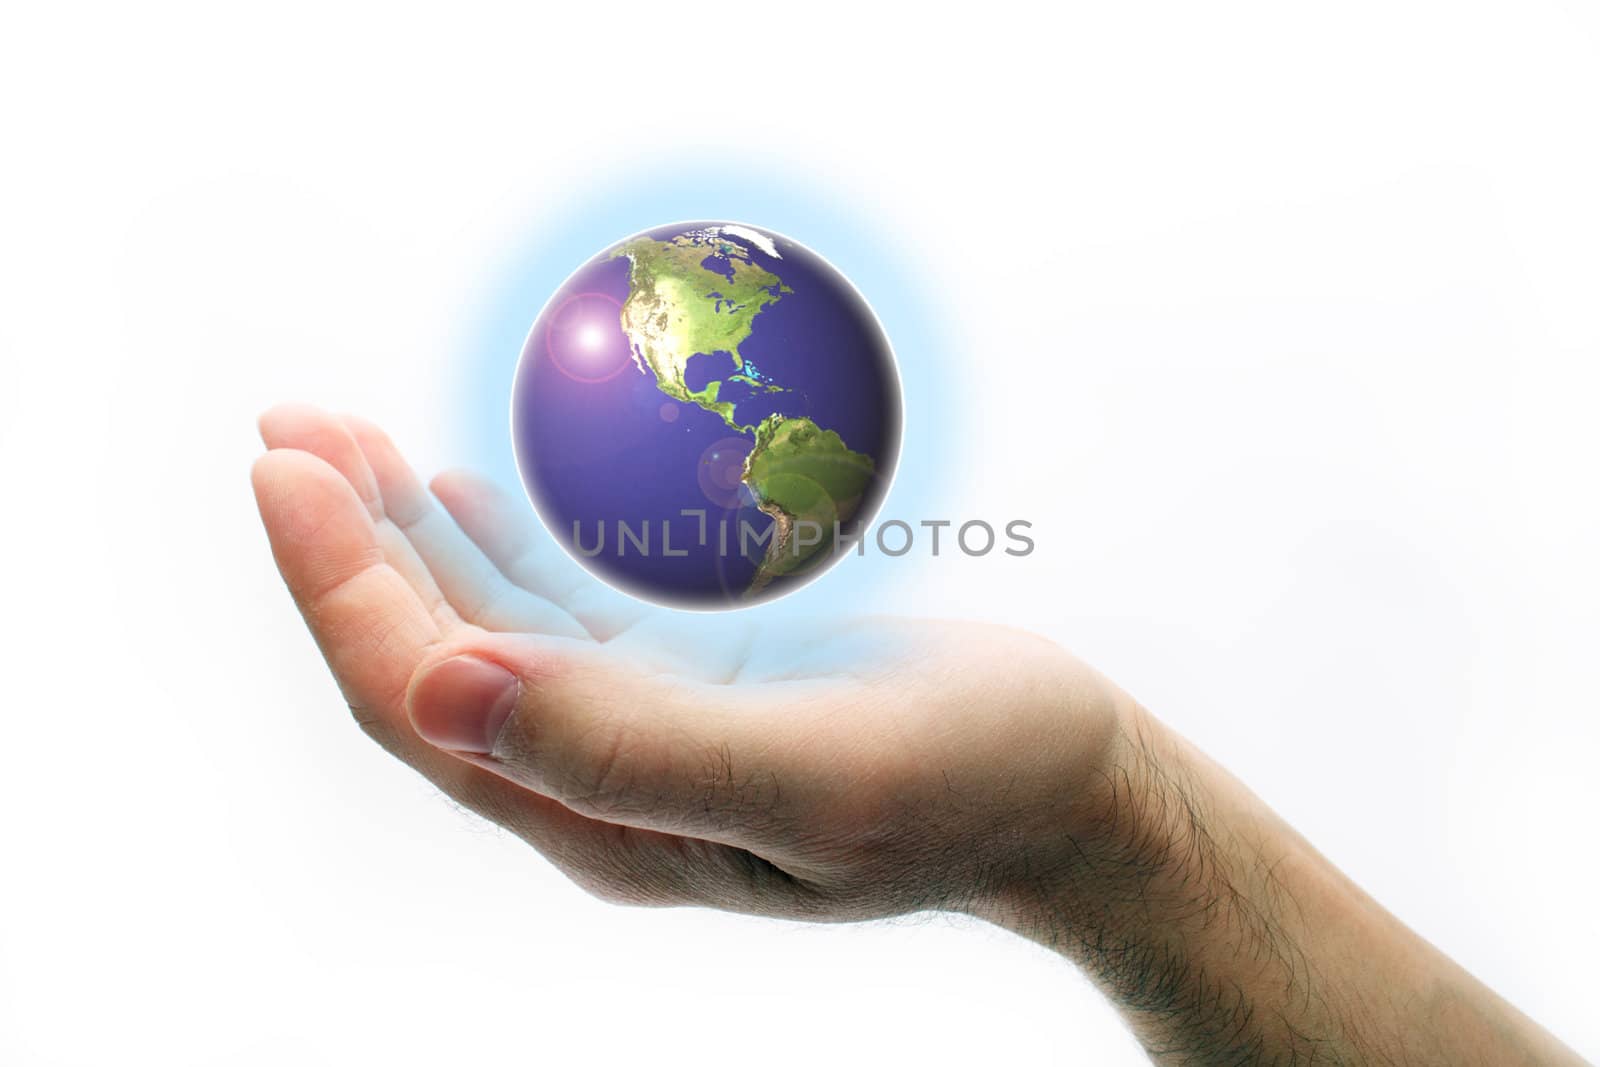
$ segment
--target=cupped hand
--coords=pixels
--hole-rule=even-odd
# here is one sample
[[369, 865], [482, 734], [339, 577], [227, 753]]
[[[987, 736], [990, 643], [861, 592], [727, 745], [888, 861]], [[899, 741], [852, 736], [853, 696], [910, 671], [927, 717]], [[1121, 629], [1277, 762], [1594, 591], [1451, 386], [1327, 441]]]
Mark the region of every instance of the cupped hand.
[[999, 627], [875, 618], [807, 626], [652, 611], [588, 578], [537, 529], [527, 506], [468, 473], [445, 474], [425, 488], [387, 437], [368, 422], [282, 406], [261, 417], [266, 452], [252, 470], [256, 496], [277, 563], [356, 720], [373, 738], [456, 800], [520, 835], [582, 886], [609, 900], [650, 905], [699, 904], [755, 913], [820, 920], [868, 918], [936, 907], [992, 914], [1033, 881], [1070, 866], [1076, 843], [1103, 815], [1128, 702], [1114, 687], [1042, 638]]

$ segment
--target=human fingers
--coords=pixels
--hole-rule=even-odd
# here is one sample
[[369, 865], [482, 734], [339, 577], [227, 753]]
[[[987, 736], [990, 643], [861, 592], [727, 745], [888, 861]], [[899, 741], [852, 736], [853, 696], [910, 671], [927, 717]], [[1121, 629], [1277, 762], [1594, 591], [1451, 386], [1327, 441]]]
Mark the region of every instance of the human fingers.
[[544, 633], [565, 636], [588, 636], [581, 623], [555, 603], [508, 580], [437, 503], [388, 436], [376, 424], [347, 415], [341, 421], [358, 446], [374, 476], [387, 516], [394, 522], [453, 608], [465, 621], [491, 630]]
[[257, 426], [268, 449], [293, 449], [315, 455], [343, 476], [361, 501], [371, 521], [374, 537], [387, 563], [410, 585], [441, 629], [453, 629], [461, 619], [397, 524], [388, 515], [378, 479], [349, 429], [339, 419], [308, 405], [279, 405], [260, 415]]
[[736, 899], [741, 889], [740, 864], [705, 844], [689, 846], [667, 835], [605, 824], [420, 740], [412, 729], [404, 709], [404, 690], [417, 665], [442, 633], [411, 585], [394, 570], [377, 538], [371, 512], [347, 476], [316, 455], [281, 448], [259, 458], [251, 474], [263, 521], [281, 574], [326, 659], [353, 715], [369, 734], [460, 803], [520, 835], [584, 888], [607, 899], [636, 904], [672, 904]]
[[598, 640], [610, 640], [650, 614], [646, 606], [619, 593], [586, 574], [560, 551], [535, 523], [526, 501], [513, 499], [488, 480], [466, 471], [450, 471], [436, 477], [431, 483], [433, 491], [462, 530], [508, 580], [559, 605], [579, 619]]

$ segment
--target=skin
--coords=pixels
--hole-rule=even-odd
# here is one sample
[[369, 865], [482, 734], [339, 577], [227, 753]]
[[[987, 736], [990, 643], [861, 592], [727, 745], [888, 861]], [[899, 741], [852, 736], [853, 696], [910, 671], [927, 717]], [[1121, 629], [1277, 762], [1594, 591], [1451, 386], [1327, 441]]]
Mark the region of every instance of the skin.
[[358, 724], [379, 743], [459, 802], [520, 835], [587, 891], [620, 904], [699, 905], [799, 920], [852, 921], [936, 909], [973, 914], [1049, 946], [1083, 969], [1116, 1005], [1157, 1064], [1563, 1064], [1583, 1061], [1379, 907], [1241, 785], [1104, 678], [1045, 639], [1018, 630], [956, 622], [872, 619], [764, 640], [748, 626], [707, 619], [692, 631], [592, 582], [535, 530], [527, 508], [469, 473], [442, 474], [426, 489], [384, 434], [369, 423], [286, 406], [261, 417], [266, 452], [251, 475], [275, 559]]

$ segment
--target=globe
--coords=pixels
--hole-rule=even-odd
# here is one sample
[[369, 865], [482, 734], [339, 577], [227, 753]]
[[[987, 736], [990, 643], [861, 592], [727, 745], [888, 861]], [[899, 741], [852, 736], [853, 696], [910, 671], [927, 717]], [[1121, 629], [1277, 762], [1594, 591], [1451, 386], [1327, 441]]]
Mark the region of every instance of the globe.
[[776, 598], [816, 578], [857, 549], [891, 482], [900, 449], [901, 401], [898, 374], [889, 341], [866, 301], [837, 269], [797, 241], [749, 224], [705, 221], [659, 227], [625, 238], [588, 260], [551, 296], [526, 337], [512, 390], [512, 437], [519, 473], [534, 507], [555, 540], [590, 573], [625, 593], [653, 603], [705, 610], [733, 609]]

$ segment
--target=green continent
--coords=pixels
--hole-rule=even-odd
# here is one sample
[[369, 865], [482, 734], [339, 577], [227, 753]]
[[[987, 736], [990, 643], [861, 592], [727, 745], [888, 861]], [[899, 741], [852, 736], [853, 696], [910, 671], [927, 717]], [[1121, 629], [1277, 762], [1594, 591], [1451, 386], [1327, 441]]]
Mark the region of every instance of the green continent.
[[[773, 519], [772, 534], [747, 593], [756, 593], [776, 579], [801, 572], [834, 553], [837, 531], [853, 519], [876, 469], [872, 457], [850, 450], [836, 432], [825, 430], [808, 418], [771, 414], [754, 426], [739, 424], [733, 402], [720, 398], [727, 382], [770, 394], [785, 390], [743, 359], [739, 346], [750, 336], [756, 316], [768, 305], [793, 292], [777, 276], [753, 263], [749, 250], [714, 227], [682, 233], [663, 241], [643, 237], [623, 244], [612, 255], [629, 259], [629, 294], [619, 315], [639, 371], [652, 373], [662, 394], [714, 413], [732, 429], [755, 438], [742, 475], [760, 510]], [[688, 388], [685, 374], [691, 357], [726, 351], [734, 362], [733, 372], [695, 391]]]
[[822, 429], [808, 418], [770, 415], [755, 428], [756, 442], [745, 463], [743, 480], [756, 499], [759, 509], [774, 519], [774, 531], [749, 591], [758, 592], [776, 578], [797, 573], [831, 554], [835, 546], [835, 522], [842, 528], [853, 518], [876, 468], [870, 456], [850, 450], [836, 432]]
[[[735, 421], [733, 403], [718, 400], [721, 383], [713, 380], [699, 391], [689, 390], [685, 378], [688, 361], [696, 354], [729, 352], [738, 371], [745, 366], [738, 348], [750, 335], [754, 318], [768, 305], [791, 291], [777, 276], [752, 263], [746, 248], [725, 239], [707, 240], [703, 232], [680, 235], [664, 242], [641, 237], [620, 247], [613, 256], [626, 256], [630, 263], [630, 290], [621, 312], [621, 324], [630, 339], [636, 364], [653, 372], [660, 391], [672, 398], [697, 405], [720, 416], [732, 429], [747, 432], [752, 429]], [[702, 264], [710, 256], [727, 265], [730, 274], [718, 273]]]

